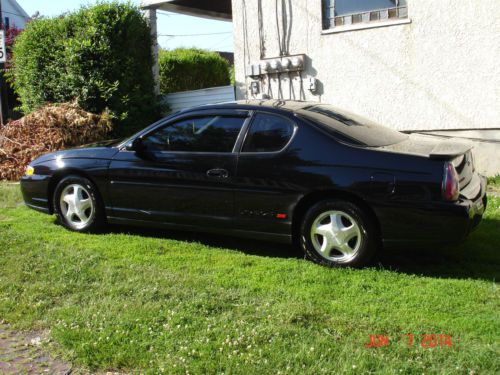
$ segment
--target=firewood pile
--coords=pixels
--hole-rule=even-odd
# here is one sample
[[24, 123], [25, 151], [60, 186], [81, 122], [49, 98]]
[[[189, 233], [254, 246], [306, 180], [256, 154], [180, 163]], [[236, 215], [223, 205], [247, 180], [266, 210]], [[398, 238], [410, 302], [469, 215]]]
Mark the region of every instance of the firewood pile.
[[12, 121], [0, 128], [0, 180], [16, 181], [21, 178], [28, 164], [34, 159], [44, 154], [106, 139], [112, 130], [112, 122], [107, 112], [97, 115], [84, 111], [75, 103], [66, 103], [62, 104], [50, 104], [18, 120]]

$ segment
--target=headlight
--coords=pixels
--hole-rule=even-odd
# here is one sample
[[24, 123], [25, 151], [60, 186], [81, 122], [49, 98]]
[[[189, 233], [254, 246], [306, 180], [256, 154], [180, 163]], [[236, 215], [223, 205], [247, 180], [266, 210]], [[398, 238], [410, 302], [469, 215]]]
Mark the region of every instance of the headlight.
[[34, 168], [32, 166], [28, 166], [26, 169], [25, 174], [25, 176], [29, 176], [28, 177], [33, 175], [34, 173]]

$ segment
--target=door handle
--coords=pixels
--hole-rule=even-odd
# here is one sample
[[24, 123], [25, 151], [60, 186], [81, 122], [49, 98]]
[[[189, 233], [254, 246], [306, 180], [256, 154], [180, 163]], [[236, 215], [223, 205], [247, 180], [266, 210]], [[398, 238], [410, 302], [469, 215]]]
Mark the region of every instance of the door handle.
[[207, 175], [208, 177], [221, 178], [227, 178], [229, 177], [229, 173], [227, 170], [223, 169], [212, 169], [207, 171]]

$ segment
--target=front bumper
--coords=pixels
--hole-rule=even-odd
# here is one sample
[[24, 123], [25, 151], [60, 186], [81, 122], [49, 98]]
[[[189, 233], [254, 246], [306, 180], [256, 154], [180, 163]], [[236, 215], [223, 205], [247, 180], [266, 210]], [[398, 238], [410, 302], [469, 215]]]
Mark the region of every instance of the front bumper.
[[49, 201], [48, 197], [49, 185], [49, 179], [47, 176], [33, 175], [29, 177], [25, 176], [20, 181], [21, 190], [23, 197], [26, 206], [30, 208], [43, 213], [50, 214], [51, 210]]

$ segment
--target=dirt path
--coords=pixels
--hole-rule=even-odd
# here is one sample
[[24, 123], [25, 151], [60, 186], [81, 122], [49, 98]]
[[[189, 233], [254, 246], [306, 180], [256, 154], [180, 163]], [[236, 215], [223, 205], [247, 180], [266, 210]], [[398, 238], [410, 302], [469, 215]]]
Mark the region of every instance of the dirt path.
[[47, 374], [62, 375], [71, 373], [71, 365], [52, 358], [43, 351], [41, 347], [41, 343], [43, 339], [43, 335], [31, 334], [25, 334], [11, 330], [8, 326], [0, 323], [0, 374]]

